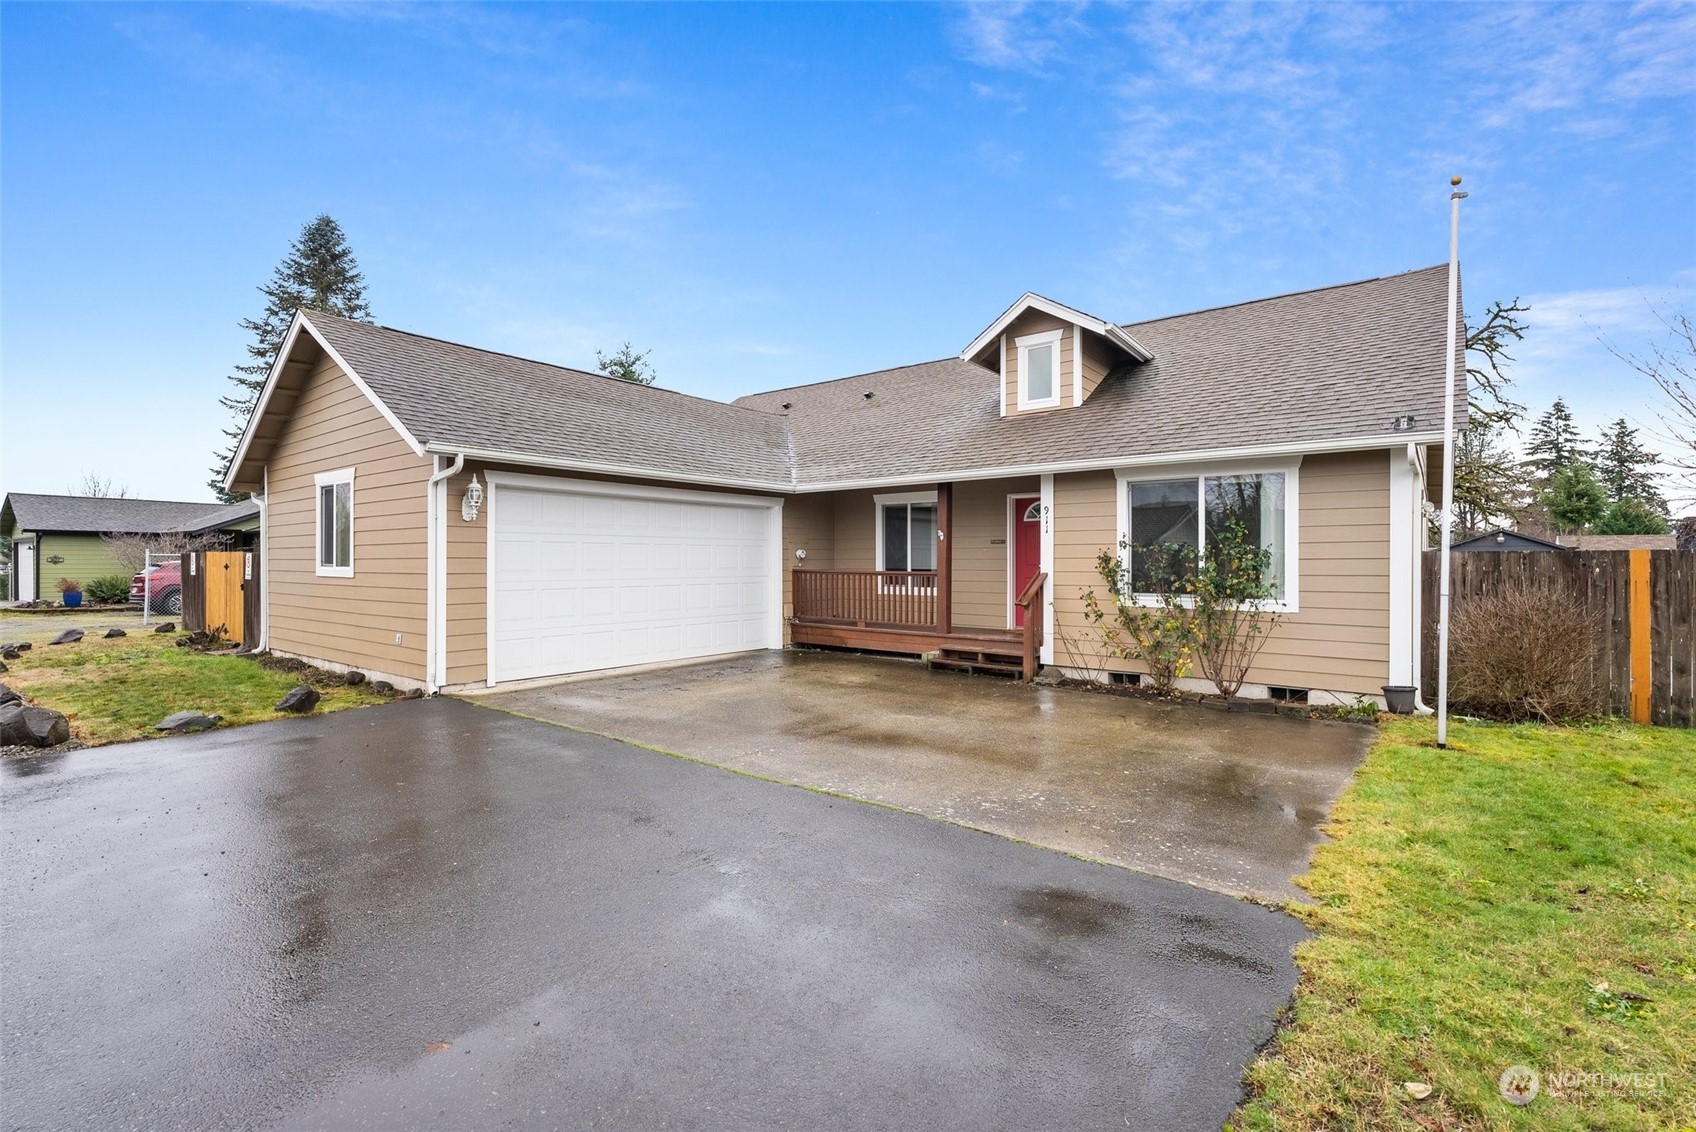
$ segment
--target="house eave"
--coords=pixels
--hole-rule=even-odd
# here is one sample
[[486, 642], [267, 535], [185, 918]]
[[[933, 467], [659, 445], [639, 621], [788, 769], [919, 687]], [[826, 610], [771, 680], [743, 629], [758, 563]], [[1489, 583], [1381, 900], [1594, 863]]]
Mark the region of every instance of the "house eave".
[[1103, 320], [1031, 292], [1027, 292], [1012, 304], [959, 354], [960, 360], [970, 362], [998, 338], [1009, 325], [1028, 310], [1038, 310], [1106, 338], [1140, 362], [1150, 361], [1154, 356], [1118, 324]]
[[1218, 463], [1337, 452], [1369, 451], [1413, 444], [1441, 443], [1441, 432], [1400, 433], [1352, 438], [1332, 438], [1301, 443], [1246, 446], [1161, 453], [1121, 454], [1074, 460], [839, 480], [815, 483], [788, 483], [720, 477], [657, 469], [595, 463], [564, 458], [443, 443], [426, 444], [426, 454], [449, 456], [464, 455], [466, 459], [496, 464], [531, 467], [660, 482], [686, 483], [749, 491], [804, 494], [1060, 474], [1176, 464]]

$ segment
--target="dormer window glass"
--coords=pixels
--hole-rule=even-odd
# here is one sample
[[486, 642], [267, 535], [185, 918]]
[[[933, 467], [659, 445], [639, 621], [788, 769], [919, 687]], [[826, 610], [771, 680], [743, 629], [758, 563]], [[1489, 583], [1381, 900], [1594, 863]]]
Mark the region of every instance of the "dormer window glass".
[[1025, 409], [1057, 406], [1060, 402], [1059, 394], [1060, 342], [1064, 331], [1054, 330], [1041, 333], [1023, 336], [1016, 339], [1018, 358], [1018, 409]]

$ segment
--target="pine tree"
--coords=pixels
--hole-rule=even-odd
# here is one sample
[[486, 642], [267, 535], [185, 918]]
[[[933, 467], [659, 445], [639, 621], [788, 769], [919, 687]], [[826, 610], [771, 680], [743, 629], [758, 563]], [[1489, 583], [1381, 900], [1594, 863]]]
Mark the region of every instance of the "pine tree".
[[630, 342], [626, 341], [619, 351], [609, 356], [597, 350], [597, 364], [600, 372], [608, 376], [637, 384], [650, 385], [656, 381], [657, 375], [647, 360], [652, 350], [638, 353], [633, 350]]
[[1657, 485], [1654, 469], [1660, 460], [1659, 454], [1647, 450], [1638, 442], [1636, 429], [1629, 427], [1624, 418], [1603, 429], [1595, 461], [1595, 469], [1612, 502], [1636, 500], [1664, 518], [1667, 510], [1666, 502]]
[[1608, 502], [1605, 490], [1587, 463], [1574, 461], [1559, 468], [1551, 475], [1540, 499], [1560, 531], [1568, 533], [1585, 531], [1601, 520], [1607, 512]]
[[219, 399], [235, 418], [235, 427], [223, 430], [230, 444], [219, 452], [209, 485], [226, 503], [245, 497], [224, 490], [223, 479], [297, 309], [325, 311], [359, 321], [371, 321], [371, 312], [364, 295], [364, 279], [338, 222], [322, 213], [304, 227], [267, 285], [257, 288], [268, 300], [259, 318], [242, 320], [241, 326], [254, 337], [247, 347], [248, 363], [237, 365], [229, 376], [236, 392]]
[[1533, 424], [1527, 448], [1529, 467], [1545, 478], [1552, 477], [1556, 472], [1573, 464], [1588, 462], [1589, 455], [1570, 411], [1561, 399], [1557, 398], [1552, 407]]

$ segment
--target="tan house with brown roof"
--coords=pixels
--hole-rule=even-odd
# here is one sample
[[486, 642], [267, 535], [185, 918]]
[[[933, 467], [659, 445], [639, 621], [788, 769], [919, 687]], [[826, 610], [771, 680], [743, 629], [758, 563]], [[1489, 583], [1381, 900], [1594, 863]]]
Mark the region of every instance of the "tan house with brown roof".
[[1220, 485], [1249, 492], [1284, 614], [1245, 691], [1308, 692], [1314, 702], [1379, 695], [1383, 685], [1417, 685], [1419, 551], [1424, 547], [1426, 471], [1443, 419], [1446, 269], [1441, 267], [1128, 325], [1110, 323], [1032, 293], [1018, 299], [953, 358], [752, 395], [726, 404], [316, 313], [298, 314], [227, 478], [262, 501], [265, 648], [434, 690], [469, 688], [803, 644], [1018, 661], [1027, 644], [1042, 664], [1078, 669], [1089, 650], [1080, 594], [1100, 586], [1096, 556], [1125, 542], [1201, 542]]

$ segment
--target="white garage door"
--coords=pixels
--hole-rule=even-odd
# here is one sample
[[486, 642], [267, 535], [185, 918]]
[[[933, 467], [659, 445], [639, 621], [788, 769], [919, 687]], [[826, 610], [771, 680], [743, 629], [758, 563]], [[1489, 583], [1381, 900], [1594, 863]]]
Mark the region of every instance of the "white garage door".
[[592, 485], [573, 480], [569, 488], [495, 483], [491, 508], [490, 681], [500, 682], [780, 646], [779, 510], [775, 502], [712, 494]]

